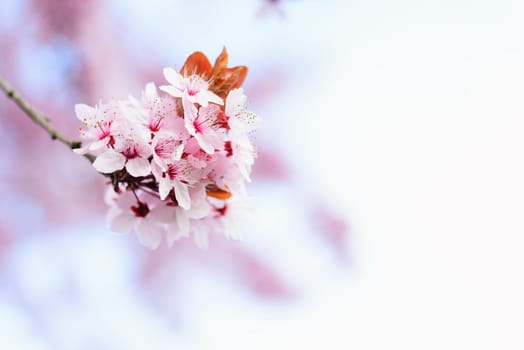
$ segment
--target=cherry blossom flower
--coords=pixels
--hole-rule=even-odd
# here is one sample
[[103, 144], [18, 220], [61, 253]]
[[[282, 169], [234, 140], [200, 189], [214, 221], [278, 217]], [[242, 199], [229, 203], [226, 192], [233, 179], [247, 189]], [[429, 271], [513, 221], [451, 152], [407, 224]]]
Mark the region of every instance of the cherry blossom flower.
[[154, 201], [148, 198], [148, 201], [135, 195], [131, 191], [127, 191], [109, 201], [111, 206], [107, 216], [108, 223], [111, 230], [118, 233], [128, 233], [133, 230], [135, 230], [140, 243], [149, 248], [156, 249], [160, 244], [162, 237], [166, 230], [165, 222], [168, 217], [168, 209], [164, 203], [158, 200]]
[[222, 99], [213, 92], [208, 90], [210, 84], [200, 76], [195, 74], [188, 76], [184, 76], [182, 75], [172, 68], [167, 67], [163, 71], [165, 79], [172, 85], [166, 85], [160, 86], [161, 90], [166, 92], [174, 97], [183, 97], [193, 103], [197, 103], [205, 107], [210, 102], [220, 105], [224, 104], [223, 103]]
[[99, 155], [93, 163], [93, 167], [98, 171], [104, 173], [111, 173], [125, 168], [130, 175], [135, 177], [146, 176], [151, 173], [151, 167], [148, 158], [152, 153], [150, 146], [148, 143], [150, 138], [149, 131], [144, 127], [140, 125], [134, 125], [130, 123], [120, 123], [120, 128], [114, 138], [115, 142], [107, 148], [105, 152]]
[[97, 107], [93, 107], [83, 104], [77, 104], [75, 107], [75, 112], [78, 119], [84, 124], [84, 128], [80, 128], [81, 137], [84, 143], [89, 145], [73, 150], [79, 154], [85, 154], [89, 152], [96, 153], [106, 146], [111, 144], [114, 140], [112, 137], [113, 123], [118, 109], [111, 105], [104, 105]]
[[190, 209], [186, 210], [179, 206], [173, 207], [172, 218], [172, 222], [167, 229], [167, 240], [168, 246], [172, 246], [175, 241], [190, 235], [191, 228], [190, 221], [193, 220], [199, 221], [208, 216], [211, 211], [211, 206], [205, 196], [205, 190], [203, 186], [199, 188], [194, 188], [190, 189], [191, 198], [194, 198]]
[[182, 101], [184, 109], [184, 119], [186, 128], [190, 135], [194, 136], [203, 150], [209, 154], [213, 154], [216, 148], [222, 145], [220, 130], [221, 125], [218, 117], [221, 111], [219, 107], [215, 105], [210, 105], [197, 109], [195, 105], [183, 97]]
[[244, 94], [242, 89], [233, 89], [226, 98], [225, 112], [230, 129], [228, 135], [228, 141], [226, 141], [226, 148], [228, 157], [231, 157], [232, 162], [239, 170], [242, 175], [247, 181], [251, 181], [250, 178], [251, 169], [255, 159], [256, 154], [252, 143], [249, 138], [249, 133], [255, 130], [258, 126], [260, 122], [256, 115], [246, 110], [247, 106], [247, 98]]
[[258, 127], [259, 121], [255, 114], [247, 111], [247, 97], [244, 93], [242, 88], [231, 90], [226, 99], [225, 112], [230, 129], [237, 134], [245, 134], [253, 131]]
[[167, 120], [177, 119], [176, 104], [173, 98], [166, 96], [159, 96], [155, 84], [151, 82], [146, 85], [142, 97], [142, 107], [146, 115], [146, 122], [150, 131], [154, 133], [159, 131]]
[[228, 237], [236, 239], [240, 236], [233, 225], [236, 220], [247, 197], [245, 183], [250, 180], [250, 172], [256, 155], [249, 134], [258, 126], [258, 118], [246, 110], [246, 97], [240, 87], [247, 72], [247, 67], [242, 66], [227, 68], [227, 53], [224, 49], [213, 67], [203, 53], [196, 52], [187, 59], [180, 74], [169, 67], [164, 70], [165, 78], [173, 85], [157, 87], [152, 83], [146, 84], [140, 100], [130, 96], [126, 99], [100, 103], [94, 107], [78, 104], [75, 108], [77, 116], [84, 124], [81, 134], [83, 145], [76, 153], [93, 155], [93, 168], [109, 177], [111, 187], [110, 192], [108, 220], [112, 230], [118, 232], [136, 231], [140, 243], [155, 250], [165, 234], [169, 246], [182, 237], [192, 237], [199, 247], [207, 246], [209, 234], [222, 232]]
[[152, 168], [153, 173], [159, 184], [158, 188], [160, 199], [164, 200], [173, 189], [177, 204], [183, 208], [188, 210], [191, 206], [191, 201], [189, 195], [189, 190], [188, 186], [195, 183], [198, 178], [196, 174], [196, 170], [189, 164], [187, 160], [180, 160], [171, 162], [162, 167], [154, 163]]

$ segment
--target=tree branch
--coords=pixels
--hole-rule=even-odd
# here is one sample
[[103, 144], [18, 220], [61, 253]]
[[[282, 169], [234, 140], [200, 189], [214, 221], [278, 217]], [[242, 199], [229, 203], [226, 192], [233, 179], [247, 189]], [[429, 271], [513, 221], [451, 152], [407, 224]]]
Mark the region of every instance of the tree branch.
[[[48, 118], [36, 111], [16, 93], [12, 87], [0, 76], [0, 89], [4, 91], [7, 97], [11, 99], [30, 119], [42, 128], [50, 135], [53, 140], [57, 140], [63, 143], [73, 150], [81, 147], [81, 142], [71, 140], [61, 134], [51, 126]], [[90, 154], [85, 154], [84, 157], [88, 159], [92, 163], [96, 158]]]

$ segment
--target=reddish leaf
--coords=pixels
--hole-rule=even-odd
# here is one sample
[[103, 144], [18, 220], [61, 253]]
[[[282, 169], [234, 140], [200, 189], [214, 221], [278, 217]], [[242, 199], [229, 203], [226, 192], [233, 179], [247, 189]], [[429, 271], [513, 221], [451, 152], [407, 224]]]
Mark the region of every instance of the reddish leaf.
[[180, 71], [182, 75], [186, 76], [190, 75], [195, 74], [199, 75], [205, 78], [206, 80], [210, 78], [210, 74], [212, 67], [210, 62], [208, 58], [201, 52], [197, 51], [190, 55], [186, 60], [183, 66]]
[[212, 76], [212, 80], [210, 90], [217, 94], [219, 97], [225, 98], [231, 90], [237, 88], [241, 86], [247, 74], [247, 70], [248, 70], [246, 66], [236, 66], [238, 67], [228, 68], [222, 69], [216, 76]]
[[221, 53], [217, 58], [213, 67], [211, 74], [211, 76], [217, 76], [220, 71], [227, 68], [228, 60], [228, 54], [226, 48], [224, 47]]
[[245, 66], [239, 66], [227, 68], [228, 60], [228, 54], [225, 46], [212, 67], [209, 60], [202, 52], [197, 51], [190, 55], [184, 64], [181, 70], [181, 74], [186, 76], [194, 74], [199, 75], [205, 79], [210, 81], [210, 85], [209, 89], [222, 98], [225, 98], [232, 89], [239, 88], [242, 84], [247, 74], [248, 68]]

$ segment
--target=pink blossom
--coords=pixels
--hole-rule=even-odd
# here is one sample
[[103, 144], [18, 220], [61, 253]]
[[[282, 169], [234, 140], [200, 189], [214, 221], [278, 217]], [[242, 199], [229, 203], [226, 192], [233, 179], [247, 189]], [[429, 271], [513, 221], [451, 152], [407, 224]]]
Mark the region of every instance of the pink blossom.
[[191, 200], [189, 194], [189, 190], [188, 186], [197, 182], [198, 180], [198, 176], [192, 166], [185, 160], [179, 160], [170, 162], [161, 166], [156, 163], [154, 163], [152, 168], [153, 174], [157, 180], [160, 199], [164, 200], [169, 194], [173, 190], [178, 205], [185, 209], [190, 209], [191, 205]]
[[110, 203], [111, 206], [107, 216], [108, 223], [111, 230], [118, 233], [128, 233], [133, 230], [135, 230], [140, 243], [151, 249], [156, 249], [159, 245], [166, 228], [164, 222], [166, 221], [168, 208], [159, 199], [149, 198], [145, 199], [144, 196], [135, 196], [131, 191], [127, 191], [122, 194], [115, 197]]
[[146, 116], [146, 123], [149, 129], [153, 133], [159, 132], [166, 120], [177, 119], [176, 104], [173, 98], [166, 96], [159, 96], [155, 84], [151, 82], [145, 85], [146, 86], [142, 95], [142, 107]]
[[[153, 83], [147, 84], [139, 100], [131, 96], [127, 99], [98, 104], [95, 108], [80, 104], [76, 106], [77, 117], [84, 123], [85, 128], [81, 130], [83, 146], [78, 153], [90, 153], [95, 156], [93, 167], [110, 178], [113, 195], [108, 216], [111, 228], [118, 232], [127, 232], [135, 228], [141, 243], [153, 249], [159, 245], [163, 232], [167, 232], [167, 241], [169, 246], [182, 237], [192, 237], [199, 247], [206, 247], [208, 234], [221, 231], [228, 237], [236, 239], [240, 236], [234, 224], [246, 199], [245, 181], [249, 181], [250, 171], [255, 158], [255, 152], [249, 134], [256, 126], [258, 121], [255, 115], [246, 110], [246, 98], [241, 89], [232, 89], [226, 97], [226, 105], [222, 106], [222, 99], [209, 89], [209, 83], [196, 74], [186, 77], [167, 67], [163, 72], [171, 85], [161, 87], [159, 92]], [[220, 92], [225, 95], [228, 91], [222, 85]]]
[[94, 169], [102, 173], [111, 173], [125, 168], [129, 174], [136, 177], [147, 176], [151, 171], [151, 167], [148, 158], [152, 153], [149, 143], [150, 135], [149, 130], [138, 124], [132, 124], [128, 122], [123, 122], [118, 124], [118, 128], [114, 137], [115, 141], [113, 145], [108, 146], [106, 151], [98, 156], [93, 164]]
[[215, 105], [210, 105], [198, 108], [186, 98], [182, 98], [184, 113], [185, 126], [190, 135], [194, 136], [200, 146], [206, 153], [211, 154], [215, 153], [215, 149], [222, 146], [221, 124], [218, 117], [221, 112], [220, 108]]
[[171, 85], [166, 85], [160, 86], [160, 90], [164, 91], [172, 96], [181, 98], [184, 97], [192, 103], [197, 103], [204, 107], [208, 105], [209, 102], [221, 105], [223, 104], [222, 99], [214, 93], [208, 90], [209, 88], [209, 83], [200, 76], [195, 74], [187, 77], [182, 75], [172, 68], [164, 68], [164, 76]]
[[103, 148], [113, 142], [112, 136], [113, 123], [118, 110], [111, 105], [100, 105], [96, 107], [91, 107], [84, 104], [77, 104], [75, 107], [75, 111], [77, 118], [85, 125], [80, 130], [81, 137], [84, 145], [83, 147], [75, 150], [76, 153], [83, 154], [90, 152], [93, 153], [98, 153]]
[[231, 157], [232, 162], [239, 170], [246, 181], [250, 181], [251, 168], [254, 163], [256, 155], [253, 145], [249, 137], [249, 133], [253, 131], [259, 125], [260, 121], [256, 115], [246, 110], [247, 102], [247, 98], [244, 94], [242, 89], [233, 89], [226, 98], [225, 112], [229, 126], [227, 146], [228, 156]]
[[167, 240], [168, 246], [172, 246], [175, 241], [190, 235], [192, 229], [190, 222], [192, 220], [201, 220], [208, 216], [211, 211], [211, 207], [206, 199], [204, 186], [199, 188], [194, 188], [190, 190], [190, 196], [195, 199], [191, 204], [191, 208], [187, 210], [179, 206], [173, 208], [173, 215], [172, 213], [173, 222], [167, 227]]
[[230, 129], [229, 134], [232, 139], [237, 139], [238, 142], [247, 143], [251, 143], [244, 138], [247, 136], [259, 126], [260, 120], [254, 113], [247, 111], [247, 98], [242, 89], [232, 89], [226, 98], [225, 113]]

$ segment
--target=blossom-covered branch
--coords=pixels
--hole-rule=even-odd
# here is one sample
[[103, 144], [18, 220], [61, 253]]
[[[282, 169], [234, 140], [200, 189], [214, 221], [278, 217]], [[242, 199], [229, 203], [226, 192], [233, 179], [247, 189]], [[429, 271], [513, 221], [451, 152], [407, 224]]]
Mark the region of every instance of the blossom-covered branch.
[[222, 233], [231, 238], [240, 238], [237, 221], [248, 213], [246, 183], [250, 181], [250, 172], [257, 154], [249, 134], [257, 128], [259, 119], [247, 109], [247, 98], [241, 87], [247, 73], [247, 66], [228, 67], [228, 55], [225, 47], [213, 65], [203, 53], [198, 51], [190, 55], [179, 72], [167, 66], [163, 71], [168, 84], [158, 87], [152, 82], [146, 84], [141, 97], [99, 102], [95, 107], [77, 103], [75, 110], [77, 117], [84, 125], [79, 129], [83, 147], [73, 150], [79, 154], [89, 153], [96, 157], [92, 165], [95, 170], [111, 179], [105, 199], [109, 205], [108, 221], [111, 231], [123, 233], [135, 231], [140, 242], [151, 249], [157, 248], [165, 237], [169, 246], [181, 238], [192, 237], [200, 247], [206, 247], [208, 234]]
[[[11, 99], [30, 119], [46, 131], [50, 135], [53, 140], [57, 140], [63, 143], [73, 150], [81, 147], [81, 142], [68, 139], [51, 126], [49, 119], [37, 111], [18, 95], [12, 87], [0, 76], [0, 89], [4, 91], [7, 97]], [[90, 154], [83, 155], [91, 162], [96, 158]]]

